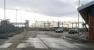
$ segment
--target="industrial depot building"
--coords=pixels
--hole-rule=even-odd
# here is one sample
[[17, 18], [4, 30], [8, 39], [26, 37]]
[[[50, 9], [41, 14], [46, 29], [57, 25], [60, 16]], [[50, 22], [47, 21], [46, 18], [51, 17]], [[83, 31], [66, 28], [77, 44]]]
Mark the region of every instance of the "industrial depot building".
[[91, 2], [90, 2], [86, 4], [79, 7], [78, 10], [80, 13], [82, 17], [85, 21], [88, 26], [89, 26], [88, 31], [89, 29], [89, 34], [87, 35], [89, 35], [88, 39], [91, 41], [94, 41], [94, 1], [93, 1]]

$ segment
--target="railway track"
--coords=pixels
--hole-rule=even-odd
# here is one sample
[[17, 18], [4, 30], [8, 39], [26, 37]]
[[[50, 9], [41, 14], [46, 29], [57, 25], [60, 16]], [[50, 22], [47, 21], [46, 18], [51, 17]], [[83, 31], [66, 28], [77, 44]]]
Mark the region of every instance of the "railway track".
[[46, 41], [45, 41], [39, 37], [38, 38], [47, 48], [47, 50], [54, 50], [46, 44]]

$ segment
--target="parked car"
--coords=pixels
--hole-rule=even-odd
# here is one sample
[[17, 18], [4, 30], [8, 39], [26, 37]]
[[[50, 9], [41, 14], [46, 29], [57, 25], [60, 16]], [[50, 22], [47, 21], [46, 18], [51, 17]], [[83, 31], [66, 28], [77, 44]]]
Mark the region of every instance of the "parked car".
[[64, 31], [63, 28], [59, 28], [55, 30], [57, 34], [58, 33], [62, 33]]
[[77, 34], [79, 30], [77, 29], [70, 29], [68, 33], [71, 34]]

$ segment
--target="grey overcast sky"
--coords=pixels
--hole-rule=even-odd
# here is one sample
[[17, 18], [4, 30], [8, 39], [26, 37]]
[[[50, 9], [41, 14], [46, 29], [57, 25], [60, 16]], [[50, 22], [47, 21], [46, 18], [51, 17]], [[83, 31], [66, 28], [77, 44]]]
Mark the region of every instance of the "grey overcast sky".
[[[49, 16], [77, 16], [77, 9], [76, 9], [78, 5], [78, 0], [6, 0], [6, 8], [11, 9], [21, 9], [26, 10], [37, 13]], [[0, 0], [0, 7], [3, 8], [4, 4], [3, 6], [4, 0]]]

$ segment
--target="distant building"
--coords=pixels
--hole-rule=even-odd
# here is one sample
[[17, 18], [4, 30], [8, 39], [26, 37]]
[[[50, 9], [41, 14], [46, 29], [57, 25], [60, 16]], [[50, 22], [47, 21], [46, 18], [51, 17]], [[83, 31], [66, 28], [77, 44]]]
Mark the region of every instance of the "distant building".
[[37, 21], [30, 26], [34, 27], [38, 27], [43, 28], [55, 27], [59, 26], [57, 24], [57, 22], [53, 21]]

